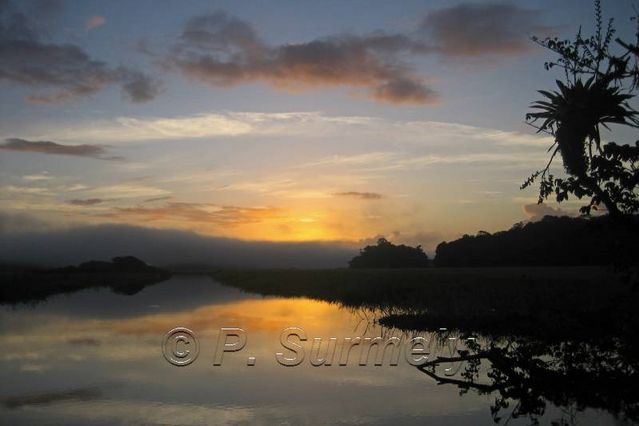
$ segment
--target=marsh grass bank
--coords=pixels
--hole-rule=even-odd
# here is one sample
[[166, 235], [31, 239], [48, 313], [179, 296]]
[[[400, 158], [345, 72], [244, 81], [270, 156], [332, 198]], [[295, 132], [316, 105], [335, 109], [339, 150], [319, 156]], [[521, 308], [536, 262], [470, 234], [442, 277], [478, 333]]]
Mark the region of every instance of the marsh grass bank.
[[378, 320], [383, 325], [409, 330], [435, 329], [445, 327], [491, 334], [538, 334], [563, 336], [564, 332], [603, 332], [613, 326], [626, 326], [635, 320], [633, 313], [639, 299], [639, 291], [634, 289], [627, 276], [603, 267], [565, 267], [513, 268], [446, 268], [367, 270], [340, 269], [322, 270], [219, 270], [210, 274], [215, 280], [251, 293], [288, 297], [304, 297], [336, 303], [352, 308], [365, 308], [377, 310], [380, 314]]

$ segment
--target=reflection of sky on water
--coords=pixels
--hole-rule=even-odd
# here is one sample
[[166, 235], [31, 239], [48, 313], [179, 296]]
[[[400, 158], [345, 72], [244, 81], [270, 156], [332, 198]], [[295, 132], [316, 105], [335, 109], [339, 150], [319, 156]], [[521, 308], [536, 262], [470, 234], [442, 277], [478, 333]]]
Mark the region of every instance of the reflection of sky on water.
[[[2, 348], [0, 376], [0, 415], [9, 424], [158, 424], [179, 425], [220, 424], [411, 424], [462, 425], [493, 424], [489, 409], [491, 398], [470, 393], [460, 398], [456, 387], [438, 385], [401, 359], [398, 367], [361, 367], [353, 360], [345, 367], [312, 367], [307, 360], [312, 337], [378, 336], [383, 330], [366, 326], [365, 315], [322, 302], [305, 299], [263, 298], [216, 284], [206, 277], [180, 276], [146, 289], [134, 296], [117, 295], [107, 290], [89, 290], [67, 296], [63, 295], [34, 307], [2, 308], [0, 312], [0, 344]], [[172, 367], [162, 357], [160, 345], [163, 334], [177, 326], [190, 327], [201, 339], [200, 357], [193, 365], [182, 368]], [[281, 350], [278, 334], [288, 326], [301, 326], [308, 334], [306, 360], [298, 367], [288, 368], [276, 364], [274, 353]], [[224, 326], [240, 326], [248, 332], [247, 346], [240, 352], [225, 354], [223, 367], [213, 367], [213, 354], [219, 329]], [[581, 424], [613, 424], [608, 418], [589, 411]], [[247, 356], [257, 357], [257, 366], [246, 367]], [[447, 352], [447, 347], [432, 346], [431, 351]]]

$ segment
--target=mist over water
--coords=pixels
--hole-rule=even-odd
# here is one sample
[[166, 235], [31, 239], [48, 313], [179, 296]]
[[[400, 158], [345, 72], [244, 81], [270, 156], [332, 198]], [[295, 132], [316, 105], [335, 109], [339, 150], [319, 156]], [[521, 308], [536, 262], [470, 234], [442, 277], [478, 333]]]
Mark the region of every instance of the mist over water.
[[312, 268], [344, 267], [352, 256], [357, 253], [357, 249], [346, 244], [314, 242], [289, 243], [248, 241], [204, 236], [188, 232], [155, 229], [121, 225], [101, 225], [62, 230], [30, 232], [4, 232], [0, 241], [0, 263], [23, 263], [41, 266], [62, 266], [97, 259], [108, 259], [125, 254], [139, 257], [151, 264], [165, 266], [187, 265], [217, 267], [289, 267]]

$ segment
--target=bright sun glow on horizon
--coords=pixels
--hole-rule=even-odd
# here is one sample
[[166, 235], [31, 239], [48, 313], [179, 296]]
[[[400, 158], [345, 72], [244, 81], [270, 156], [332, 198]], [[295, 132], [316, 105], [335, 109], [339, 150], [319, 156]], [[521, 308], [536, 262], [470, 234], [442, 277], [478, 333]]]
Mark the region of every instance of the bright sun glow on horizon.
[[[0, 216], [3, 231], [74, 229], [85, 225], [114, 224], [194, 232], [203, 235], [255, 241], [329, 241], [359, 244], [382, 235], [398, 243], [420, 244], [431, 252], [439, 242], [483, 230], [492, 232], [510, 228], [514, 223], [553, 214], [575, 214], [579, 200], [536, 207], [536, 188], [518, 189], [525, 178], [545, 164], [552, 140], [522, 123], [537, 89], [551, 85], [556, 75], [542, 71], [546, 53], [529, 40], [529, 34], [545, 35], [576, 21], [592, 22], [587, 9], [545, 1], [451, 6], [408, 1], [401, 8], [375, 7], [355, 22], [341, 16], [342, 3], [316, 9], [312, 22], [285, 20], [291, 8], [301, 12], [309, 6], [278, 2], [267, 11], [258, 3], [221, 2], [214, 10], [199, 1], [172, 4], [164, 11], [143, 1], [135, 4], [87, 2], [78, 8], [61, 2], [48, 14], [39, 13], [30, 2], [9, 2], [1, 8], [2, 23], [20, 15], [24, 18], [0, 34], [11, 53], [0, 66]], [[445, 25], [459, 26], [459, 13], [473, 17], [476, 26], [453, 37]], [[20, 47], [28, 42], [49, 55], [36, 55]], [[609, 5], [610, 13], [623, 16], [622, 5]], [[500, 39], [485, 37], [498, 24]], [[630, 23], [619, 23], [619, 31], [628, 31]], [[496, 23], [491, 17], [496, 13], [505, 18]]]

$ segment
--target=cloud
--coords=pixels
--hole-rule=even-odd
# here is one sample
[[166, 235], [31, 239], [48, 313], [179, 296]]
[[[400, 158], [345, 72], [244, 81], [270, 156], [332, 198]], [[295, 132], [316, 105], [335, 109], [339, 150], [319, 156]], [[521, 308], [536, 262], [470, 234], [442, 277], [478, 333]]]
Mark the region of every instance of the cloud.
[[134, 103], [144, 103], [152, 100], [162, 91], [161, 84], [159, 81], [152, 78], [139, 71], [124, 68], [120, 68], [117, 72], [119, 83], [120, 81], [123, 96]]
[[506, 131], [497, 129], [485, 128], [451, 122], [425, 121], [414, 121], [406, 124], [407, 127], [412, 127], [416, 131], [421, 131], [449, 136], [460, 137], [468, 139], [493, 142], [499, 145], [508, 146], [523, 146], [527, 145], [536, 147], [549, 146], [555, 141], [551, 136], [545, 136], [534, 133], [525, 133], [514, 131]]
[[68, 201], [69, 204], [79, 206], [91, 206], [104, 203], [106, 200], [98, 198], [91, 198], [89, 199], [73, 199]]
[[168, 202], [164, 206], [150, 207], [123, 207], [117, 208], [112, 212], [103, 214], [102, 216], [120, 221], [133, 221], [149, 223], [159, 221], [186, 222], [192, 224], [198, 223], [210, 226], [234, 226], [260, 222], [266, 219], [271, 219], [281, 217], [283, 213], [282, 209], [273, 207], [253, 207], [221, 206], [205, 203]]
[[[105, 144], [140, 141], [255, 136], [294, 136], [300, 138], [343, 138], [346, 131], [350, 135], [369, 135], [395, 141], [405, 141], [408, 145], [458, 138], [470, 141], [478, 141], [506, 146], [549, 147], [553, 141], [552, 137], [535, 134], [479, 127], [449, 122], [392, 120], [369, 116], [336, 116], [317, 111], [296, 111], [280, 113], [266, 113], [239, 111], [212, 111], [190, 115], [171, 117], [148, 117], [124, 116], [111, 120], [61, 122], [41, 124], [34, 123], [23, 137], [32, 139], [45, 137], [57, 140], [79, 142], [88, 140]], [[326, 158], [328, 162], [338, 161], [338, 158]]]
[[410, 158], [399, 160], [393, 164], [398, 168], [406, 168], [445, 164], [497, 163], [503, 163], [518, 166], [522, 164], [529, 164], [533, 161], [542, 161], [547, 157], [542, 153], [518, 152], [481, 152], [479, 153], [457, 154], [415, 156]]
[[404, 59], [409, 55], [437, 55], [441, 57], [484, 57], [505, 56], [525, 53], [533, 46], [528, 38], [531, 33], [544, 34], [552, 29], [542, 23], [542, 12], [504, 3], [475, 4], [464, 3], [431, 12], [425, 16], [416, 32], [388, 33], [380, 30], [364, 35], [345, 34], [331, 35], [305, 42], [269, 45], [260, 38], [251, 24], [222, 11], [192, 17], [186, 23], [179, 39], [172, 48], [165, 61], [166, 68], [179, 70], [188, 77], [216, 87], [228, 87], [253, 82], [264, 82], [279, 90], [296, 91], [316, 88], [344, 86], [363, 89], [369, 98], [385, 103], [422, 105], [436, 103], [439, 99], [437, 92], [429, 86], [427, 77], [417, 72]]
[[376, 87], [371, 96], [374, 99], [381, 101], [392, 103], [426, 104], [434, 102], [438, 97], [437, 93], [432, 89], [423, 85], [421, 82], [408, 78], [401, 78], [386, 82]]
[[112, 67], [101, 61], [93, 59], [80, 47], [72, 44], [57, 44], [46, 41], [44, 35], [37, 30], [30, 16], [21, 11], [8, 1], [3, 1], [0, 5], [0, 55], [3, 59], [0, 63], [0, 81], [7, 81], [27, 86], [49, 89], [47, 92], [34, 94], [28, 97], [29, 102], [44, 104], [59, 103], [75, 98], [91, 95], [111, 85], [119, 85], [124, 97], [133, 102], [145, 102], [154, 98], [160, 92], [160, 83], [142, 72], [125, 67]]
[[[191, 138], [217, 136], [231, 136], [247, 134], [253, 130], [253, 126], [245, 121], [226, 114], [210, 113], [212, 114], [199, 114], [192, 116], [167, 118], [169, 117], [149, 118], [142, 119], [129, 117], [118, 118], [122, 139], [128, 140], [145, 139], [166, 139], [186, 137]], [[118, 130], [113, 129], [115, 135], [119, 134]]]
[[383, 163], [387, 163], [393, 160], [397, 157], [397, 154], [392, 152], [385, 152], [381, 151], [379, 152], [373, 152], [349, 155], [335, 155], [319, 159], [314, 161], [301, 164], [296, 168], [302, 168], [322, 166], [333, 166], [337, 165], [356, 166], [362, 166]]
[[158, 197], [155, 197], [144, 200], [145, 203], [148, 203], [161, 201], [165, 201], [170, 199], [174, 197], [171, 196], [162, 196]]
[[11, 213], [3, 211], [0, 211], [0, 235], [4, 235], [13, 233], [36, 232], [45, 232], [50, 230], [54, 227], [46, 222], [31, 216], [19, 213]]
[[30, 194], [47, 195], [51, 194], [48, 188], [40, 187], [30, 187], [10, 185], [7, 185], [0, 187], [0, 191], [11, 193], [20, 194]]
[[[11, 232], [2, 228], [2, 212], [0, 212], [0, 262], [23, 263], [46, 266], [60, 266], [98, 259], [107, 259], [124, 254], [136, 256], [152, 264], [159, 265], [199, 264], [220, 267], [344, 267], [357, 252], [357, 248], [350, 245], [335, 243], [308, 242], [294, 243], [251, 241], [205, 236], [183, 231], [154, 229], [123, 225], [85, 226], [62, 230], [37, 230], [29, 228], [28, 223], [18, 227], [22, 232]], [[25, 215], [15, 216], [16, 220], [28, 220]]]
[[433, 49], [441, 55], [455, 57], [476, 57], [486, 55], [511, 55], [524, 53], [532, 48], [529, 38], [533, 34], [547, 33], [551, 28], [542, 24], [542, 13], [537, 10], [522, 8], [513, 4], [497, 2], [483, 4], [465, 3], [431, 12], [425, 17], [421, 25], [421, 30], [428, 35]]
[[119, 142], [207, 138], [227, 136], [296, 134], [301, 136], [329, 131], [337, 126], [359, 126], [368, 124], [374, 119], [366, 117], [330, 116], [317, 112], [264, 113], [248, 112], [231, 112], [213, 111], [186, 116], [166, 117], [140, 117], [124, 116], [110, 121], [76, 121], [66, 124], [49, 123], [43, 128], [31, 127], [32, 137], [40, 137], [43, 133], [53, 138], [68, 141], [92, 140], [98, 142]]
[[121, 160], [123, 157], [105, 156], [106, 150], [103, 146], [97, 145], [65, 145], [47, 141], [29, 141], [24, 139], [14, 138], [8, 138], [4, 144], [0, 144], [0, 150], [23, 152], [29, 152], [45, 154], [59, 155], [78, 156], [106, 160]]
[[419, 169], [431, 166], [457, 164], [461, 165], [498, 163], [510, 166], [528, 165], [532, 162], [542, 162], [546, 157], [544, 153], [521, 151], [510, 152], [502, 150], [498, 152], [484, 152], [449, 154], [402, 155], [398, 153], [386, 152], [374, 152], [350, 155], [336, 155], [322, 158], [315, 161], [305, 163], [295, 167], [304, 169], [312, 167], [347, 166], [352, 170], [356, 168], [366, 171], [401, 170]]
[[[438, 55], [442, 57], [477, 57], [520, 54], [532, 47], [527, 35], [548, 33], [551, 29], [543, 24], [541, 12], [505, 3], [472, 4], [464, 3], [431, 12], [424, 18], [417, 32], [390, 33], [379, 30], [364, 35], [338, 34], [301, 42], [272, 45], [261, 39], [251, 24], [222, 11], [195, 16], [185, 23], [182, 33], [161, 62], [166, 69], [176, 70], [193, 79], [217, 87], [228, 87], [255, 82], [264, 82], [279, 90], [296, 91], [329, 87], [350, 87], [376, 101], [397, 104], [427, 105], [438, 102], [439, 96], [430, 85], [428, 76], [419, 72], [405, 59], [410, 55]], [[0, 64], [0, 79], [20, 84], [50, 90], [27, 97], [31, 102], [46, 104], [63, 102], [79, 97], [87, 96], [114, 85], [119, 86], [124, 97], [133, 102], [148, 102], [161, 92], [161, 82], [141, 72], [124, 66], [115, 67], [93, 58], [78, 45], [52, 43], [40, 25], [35, 25], [36, 12], [25, 13], [11, 2], [3, 1], [0, 5], [0, 50], [3, 60]], [[96, 14], [85, 21], [87, 31], [105, 25], [106, 19]]]
[[83, 188], [86, 194], [90, 194], [90, 198], [99, 198], [104, 199], [108, 197], [114, 197], [119, 199], [143, 198], [168, 196], [170, 191], [151, 185], [133, 182], [124, 182], [119, 184], [100, 186], [89, 188]]
[[403, 35], [378, 32], [364, 36], [349, 35], [331, 36], [306, 42], [270, 46], [263, 42], [250, 24], [222, 11], [196, 16], [188, 20], [180, 37], [168, 56], [166, 63], [169, 68], [177, 69], [189, 77], [214, 86], [225, 87], [256, 81], [263, 81], [278, 89], [293, 91], [332, 86], [346, 86], [364, 88], [371, 99], [398, 104], [429, 104], [437, 101], [437, 94], [426, 85], [422, 77], [413, 73], [409, 67], [400, 61], [399, 54], [417, 50], [421, 44]]
[[332, 195], [343, 197], [350, 197], [357, 198], [365, 200], [377, 200], [383, 198], [383, 195], [378, 193], [372, 192], [363, 192], [350, 191], [346, 192], [335, 193]]
[[544, 203], [540, 204], [533, 203], [535, 204], [527, 204], [523, 206], [523, 211], [528, 217], [530, 221], [538, 221], [542, 219], [546, 216], [569, 216], [568, 212], [567, 212], [560, 208], [555, 208], [548, 205]]
[[102, 16], [98, 15], [96, 15], [89, 18], [85, 21], [85, 27], [87, 30], [91, 30], [102, 26], [106, 24], [106, 18]]
[[54, 178], [47, 173], [45, 171], [44, 173], [38, 174], [26, 175], [22, 176], [22, 179], [29, 182], [34, 181], [44, 181], [53, 179]]

